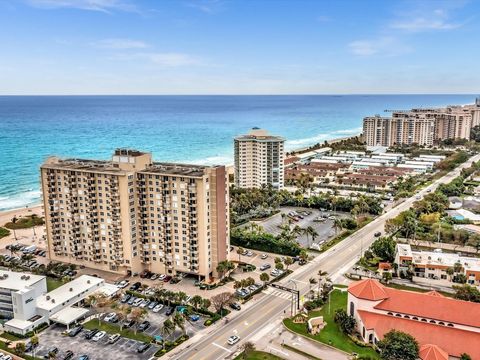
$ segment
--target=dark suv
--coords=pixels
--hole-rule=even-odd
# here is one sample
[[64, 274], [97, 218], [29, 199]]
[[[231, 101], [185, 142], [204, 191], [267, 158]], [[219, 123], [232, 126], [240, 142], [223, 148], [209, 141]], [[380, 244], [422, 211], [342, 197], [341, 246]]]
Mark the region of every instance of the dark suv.
[[138, 326], [138, 330], [140, 331], [144, 331], [150, 327], [150, 323], [149, 321], [145, 321], [143, 322]]

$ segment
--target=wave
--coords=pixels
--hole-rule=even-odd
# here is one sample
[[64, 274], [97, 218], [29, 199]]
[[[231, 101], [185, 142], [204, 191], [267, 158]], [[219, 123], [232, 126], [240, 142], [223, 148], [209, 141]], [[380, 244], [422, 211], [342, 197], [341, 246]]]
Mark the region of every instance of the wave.
[[332, 131], [333, 132], [319, 134], [315, 136], [306, 138], [290, 140], [286, 140], [286, 146], [287, 150], [293, 150], [297, 147], [302, 146], [304, 147], [314, 145], [321, 142], [335, 138], [338, 135], [353, 135], [361, 133], [362, 128], [356, 128], [352, 129], [348, 129]]
[[190, 164], [201, 165], [232, 165], [233, 163], [233, 156], [220, 155], [216, 155], [216, 156], [207, 157], [200, 159], [190, 160], [180, 161], [180, 163]]
[[20, 208], [30, 205], [37, 204], [40, 202], [41, 196], [41, 191], [37, 190], [29, 189], [30, 190], [22, 193], [14, 194], [10, 196], [6, 196], [0, 197], [0, 211], [9, 210], [13, 209]]

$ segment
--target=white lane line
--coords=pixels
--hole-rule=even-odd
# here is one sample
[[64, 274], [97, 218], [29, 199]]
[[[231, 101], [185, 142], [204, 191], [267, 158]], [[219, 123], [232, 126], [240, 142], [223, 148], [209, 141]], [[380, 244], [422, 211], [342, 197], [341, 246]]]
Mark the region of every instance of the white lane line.
[[269, 346], [270, 349], [274, 351], [278, 352], [286, 356], [287, 357], [289, 357], [289, 354], [283, 351], [271, 346]]
[[227, 353], [232, 353], [232, 351], [231, 350], [224, 347], [215, 343], [216, 342], [212, 342], [212, 346], [213, 345], [223, 350], [229, 352]]

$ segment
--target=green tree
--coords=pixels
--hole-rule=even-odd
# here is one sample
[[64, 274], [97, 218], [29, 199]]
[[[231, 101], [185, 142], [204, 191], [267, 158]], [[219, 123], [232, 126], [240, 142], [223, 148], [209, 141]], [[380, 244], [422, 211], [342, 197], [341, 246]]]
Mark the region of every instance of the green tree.
[[286, 257], [284, 261], [285, 267], [286, 265], [286, 270], [288, 270], [289, 266], [293, 264], [293, 259], [290, 257]]
[[207, 298], [203, 299], [202, 305], [203, 309], [209, 310], [207, 309], [211, 306], [211, 302], [210, 299], [205, 299]]
[[269, 281], [270, 277], [268, 273], [263, 272], [263, 273], [260, 274], [260, 282], [261, 280], [264, 284], [264, 287], [268, 281]]
[[388, 284], [391, 279], [392, 281], [392, 274], [390, 272], [386, 271], [384, 273], [383, 271], [382, 277], [384, 281]]
[[416, 360], [419, 355], [419, 347], [418, 343], [415, 338], [408, 334], [400, 331], [392, 330], [385, 334], [383, 340], [379, 341], [377, 345], [381, 351], [381, 358], [384, 360]]
[[255, 346], [252, 342], [246, 341], [242, 346], [242, 359], [249, 359], [249, 357], [255, 350]]
[[174, 332], [176, 327], [172, 320], [171, 321], [168, 317], [163, 323], [162, 330], [163, 335], [165, 339], [169, 338]]
[[455, 298], [461, 300], [479, 303], [480, 301], [480, 292], [476, 287], [468, 285], [469, 284], [466, 284], [462, 285], [454, 285], [453, 288], [455, 291]]
[[371, 246], [371, 249], [373, 253], [384, 261], [393, 262], [395, 257], [395, 252], [396, 244], [395, 240], [391, 237], [381, 237], [375, 240]]
[[30, 339], [30, 342], [32, 346], [33, 352], [33, 357], [35, 358], [36, 347], [37, 347], [39, 343], [39, 339], [37, 335], [33, 335]]
[[275, 268], [278, 270], [283, 270], [284, 268], [284, 267], [283, 263], [279, 262], [275, 264]]
[[460, 357], [460, 360], [472, 360], [471, 356], [466, 353], [462, 353]]
[[236, 251], [236, 252], [238, 255], [239, 256], [239, 260], [237, 261], [241, 262], [241, 255], [243, 254], [244, 250], [242, 247], [238, 247]]
[[18, 219], [15, 215], [11, 220], [12, 225], [13, 224], [12, 228], [14, 235], [14, 239], [17, 241], [18, 240], [16, 235], [15, 224], [17, 223]]
[[25, 354], [26, 348], [26, 346], [24, 342], [17, 342], [15, 346], [15, 353], [21, 357]]
[[193, 296], [190, 302], [191, 302], [192, 306], [194, 306], [195, 310], [198, 310], [198, 307], [202, 304], [203, 300], [203, 299], [200, 295], [196, 295], [194, 296]]
[[173, 317], [173, 320], [172, 320], [175, 326], [182, 330], [182, 332], [185, 336], [186, 327], [185, 326], [185, 319], [183, 315], [180, 313], [178, 312], [177, 311]]
[[337, 309], [334, 316], [334, 320], [340, 327], [342, 331], [346, 334], [351, 334], [354, 332], [356, 325], [356, 321], [354, 317], [349, 315], [348, 315], [344, 309]]

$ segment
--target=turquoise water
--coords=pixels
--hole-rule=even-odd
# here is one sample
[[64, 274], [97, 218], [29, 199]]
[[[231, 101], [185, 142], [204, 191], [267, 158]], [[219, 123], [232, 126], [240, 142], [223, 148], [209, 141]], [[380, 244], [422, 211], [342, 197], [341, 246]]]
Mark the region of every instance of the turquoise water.
[[302, 147], [333, 138], [360, 133], [363, 116], [383, 113], [383, 109], [407, 109], [413, 107], [473, 103], [475, 95], [354, 95], [348, 96], [70, 96], [0, 96], [0, 210], [22, 207], [39, 201], [39, 166], [48, 155], [108, 159], [115, 147], [130, 147], [152, 152], [155, 160], [187, 162], [202, 164], [233, 164], [233, 137], [255, 126], [266, 128], [273, 133], [287, 138], [287, 149]]

